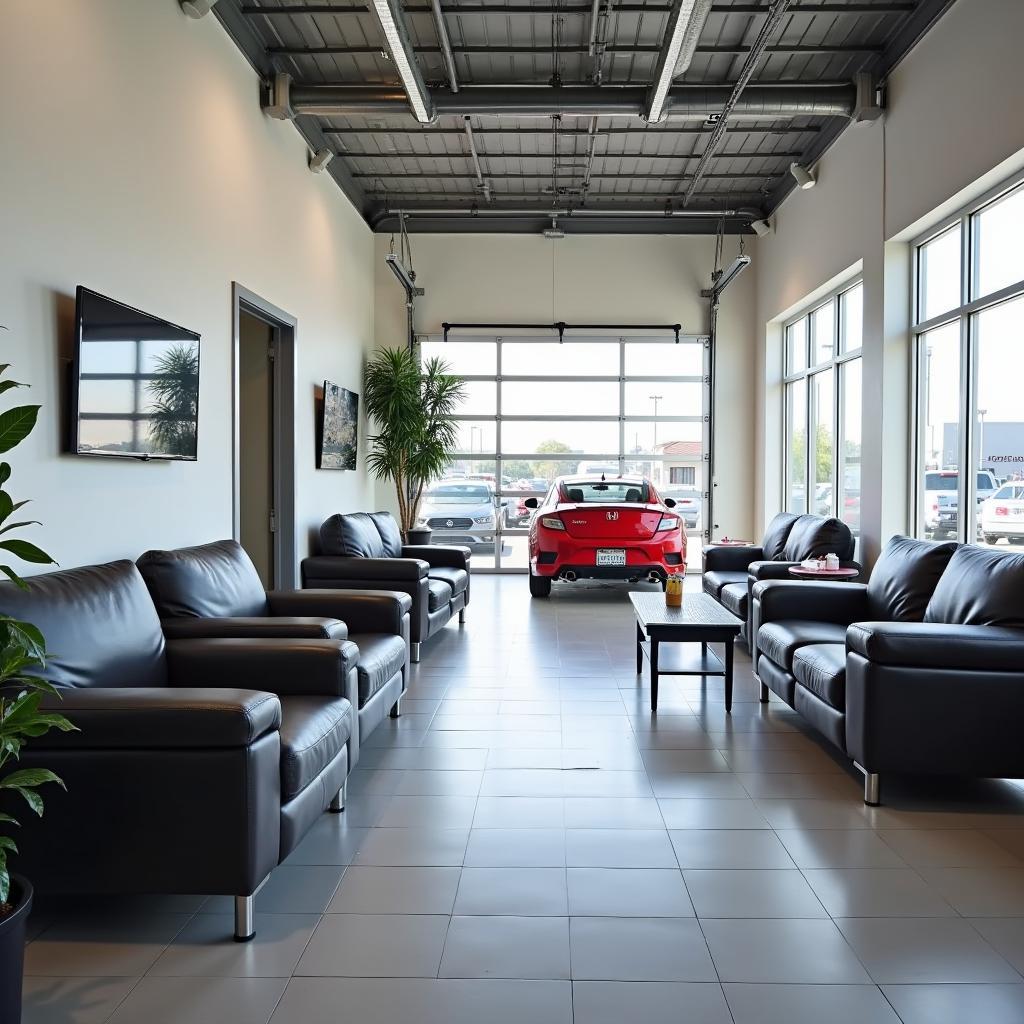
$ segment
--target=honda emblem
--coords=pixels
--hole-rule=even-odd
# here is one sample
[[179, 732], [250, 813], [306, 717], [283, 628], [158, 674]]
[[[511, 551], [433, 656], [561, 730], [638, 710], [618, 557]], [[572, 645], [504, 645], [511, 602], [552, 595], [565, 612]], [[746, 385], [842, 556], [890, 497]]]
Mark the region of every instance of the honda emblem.
[[607, 520], [612, 521], [618, 520], [619, 516], [619, 512], [614, 510], [610, 510], [606, 512]]

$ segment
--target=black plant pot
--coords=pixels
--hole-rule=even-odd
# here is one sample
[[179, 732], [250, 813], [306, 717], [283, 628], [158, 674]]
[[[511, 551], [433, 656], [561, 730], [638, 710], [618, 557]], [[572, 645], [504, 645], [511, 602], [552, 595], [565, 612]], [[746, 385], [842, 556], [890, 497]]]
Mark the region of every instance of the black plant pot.
[[432, 529], [428, 527], [423, 528], [414, 528], [406, 531], [407, 544], [412, 545], [428, 545], [431, 543]]
[[21, 1020], [22, 983], [27, 920], [31, 911], [33, 899], [33, 890], [29, 881], [20, 875], [12, 874], [10, 900], [14, 907], [14, 911], [0, 918], [0, 1020], [6, 1024], [18, 1024]]

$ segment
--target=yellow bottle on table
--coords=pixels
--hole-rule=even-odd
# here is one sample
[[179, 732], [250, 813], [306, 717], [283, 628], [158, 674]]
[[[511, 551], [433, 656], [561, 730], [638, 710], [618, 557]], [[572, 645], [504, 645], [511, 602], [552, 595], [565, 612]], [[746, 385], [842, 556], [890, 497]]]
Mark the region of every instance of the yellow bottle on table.
[[681, 607], [683, 595], [683, 579], [682, 575], [671, 575], [667, 577], [665, 592], [666, 605], [670, 607]]

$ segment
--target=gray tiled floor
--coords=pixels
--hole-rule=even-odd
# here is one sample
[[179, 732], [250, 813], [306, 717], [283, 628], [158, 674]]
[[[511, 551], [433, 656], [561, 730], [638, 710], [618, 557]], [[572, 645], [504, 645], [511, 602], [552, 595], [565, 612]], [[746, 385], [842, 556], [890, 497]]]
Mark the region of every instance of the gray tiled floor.
[[230, 902], [222, 898], [149, 898], [60, 907], [41, 903], [27, 957], [25, 1024], [331, 1024], [339, 1021], [432, 1024], [618, 1024], [623, 1020], [704, 1024], [942, 1024], [972, 1020], [995, 1024], [1024, 1021], [1024, 791], [1012, 783], [887, 780], [883, 808], [863, 807], [859, 778], [782, 703], [759, 704], [747, 657], [738, 651], [735, 708], [726, 716], [719, 680], [664, 679], [657, 720], [649, 713], [649, 692], [633, 673], [633, 627], [623, 589], [590, 585], [531, 602], [521, 577], [476, 577], [467, 627], [451, 626], [426, 648], [400, 721], [384, 723], [361, 753], [345, 815], [325, 815], [258, 897], [257, 939], [242, 946], [230, 941]]

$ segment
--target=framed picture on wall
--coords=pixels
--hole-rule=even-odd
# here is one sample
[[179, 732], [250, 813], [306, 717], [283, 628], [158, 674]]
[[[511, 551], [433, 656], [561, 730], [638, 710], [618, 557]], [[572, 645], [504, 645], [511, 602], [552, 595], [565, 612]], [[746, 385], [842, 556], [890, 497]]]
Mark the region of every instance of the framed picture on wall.
[[320, 434], [320, 445], [318, 455], [318, 469], [356, 470], [358, 443], [358, 394], [325, 380], [324, 389], [322, 427]]

